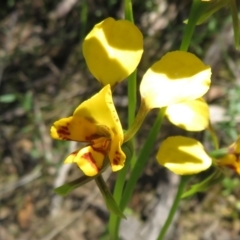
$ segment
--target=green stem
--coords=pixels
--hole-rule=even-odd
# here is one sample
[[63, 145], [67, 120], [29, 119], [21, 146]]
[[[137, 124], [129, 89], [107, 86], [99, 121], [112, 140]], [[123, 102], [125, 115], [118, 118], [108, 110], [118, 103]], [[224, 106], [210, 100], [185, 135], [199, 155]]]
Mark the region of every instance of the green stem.
[[[148, 158], [152, 150], [152, 148], [160, 130], [165, 114], [166, 108], [162, 108], [159, 113], [155, 121], [153, 126], [150, 131], [145, 142], [145, 143], [133, 168], [130, 176], [128, 181], [127, 182], [123, 193], [121, 197], [120, 206], [121, 211], [123, 211], [126, 207], [128, 203], [132, 196], [134, 188], [140, 175], [141, 175], [148, 160]], [[121, 218], [116, 218], [114, 223], [112, 223], [112, 227], [114, 227], [116, 233], [118, 233]], [[119, 238], [113, 238], [114, 240], [116, 239], [117, 240]]]
[[139, 129], [141, 126], [145, 118], [149, 111], [149, 110], [146, 106], [144, 101], [142, 101], [140, 107], [132, 125], [124, 134], [124, 142], [126, 142], [133, 138], [133, 137]]
[[184, 33], [180, 48], [181, 51], [188, 51], [193, 34], [197, 23], [199, 19], [203, 13], [207, 8], [208, 7], [208, 3], [207, 2], [203, 2], [199, 0], [194, 0], [192, 4], [191, 8], [187, 25], [184, 31]]
[[157, 239], [158, 240], [164, 240], [165, 234], [166, 234], [169, 227], [170, 226], [174, 216], [178, 208], [179, 204], [181, 200], [181, 196], [184, 190], [186, 183], [189, 178], [189, 176], [181, 176], [181, 178], [175, 198], [166, 221], [165, 222], [163, 228], [162, 228], [160, 233]]
[[236, 0], [230, 0], [230, 4], [229, 4], [230, 6], [232, 18], [233, 27], [234, 31], [234, 40], [236, 49], [238, 49], [239, 45], [240, 33], [240, 26], [239, 22], [238, 13], [237, 7]]
[[[124, 185], [126, 177], [126, 175], [129, 169], [131, 161], [131, 157], [128, 157], [132, 155], [133, 148], [133, 144], [130, 149], [128, 153], [126, 150], [124, 151], [126, 155], [126, 159], [124, 168], [119, 171], [117, 176], [117, 180], [114, 188], [114, 192], [113, 195], [116, 202], [119, 206], [122, 195]], [[118, 229], [116, 223], [118, 221], [118, 217], [114, 214], [111, 214], [110, 217], [108, 225], [109, 235], [110, 235], [110, 239], [118, 239]], [[127, 145], [129, 143], [128, 141]]]
[[111, 214], [115, 214], [117, 216], [121, 218], [126, 218], [122, 212], [119, 207], [107, 186], [106, 183], [103, 178], [101, 174], [94, 179], [99, 189], [100, 190], [105, 202], [107, 208]]
[[[128, 111], [128, 127], [132, 125], [134, 121], [135, 117], [136, 108], [137, 102], [137, 95], [136, 97], [137, 92], [136, 83], [137, 71], [135, 70], [128, 78]], [[113, 195], [115, 200], [117, 204], [121, 204], [120, 203], [122, 196], [123, 188], [125, 183], [126, 175], [128, 171], [131, 161], [134, 161], [134, 157], [129, 158], [127, 156], [124, 168], [118, 173]], [[120, 218], [113, 214], [110, 214], [110, 217], [108, 227], [110, 238], [110, 239], [115, 240], [119, 239], [118, 238], [118, 226], [117, 224], [120, 220]], [[125, 19], [130, 21], [130, 22], [134, 23], [133, 15], [132, 6], [131, 0], [124, 0], [125, 15]], [[134, 138], [133, 140], [132, 139], [134, 145]]]
[[131, 198], [133, 191], [139, 177], [142, 173], [148, 160], [148, 158], [152, 150], [152, 146], [153, 146], [155, 142], [161, 127], [165, 114], [166, 108], [162, 108], [159, 113], [159, 114], [156, 119], [153, 126], [150, 131], [150, 132], [147, 137], [144, 145], [140, 153], [136, 163], [132, 171], [129, 179], [124, 190], [122, 198], [120, 204], [120, 209], [122, 210], [126, 207], [128, 203]]
[[221, 148], [223, 149], [218, 149], [210, 152], [209, 155], [210, 157], [211, 155], [211, 157], [216, 159], [221, 158], [228, 154], [229, 154], [229, 149], [227, 148]]
[[124, 0], [124, 7], [125, 15], [125, 19], [131, 21], [133, 24], [134, 22], [132, 7], [132, 1], [130, 0]]
[[128, 126], [129, 128], [132, 124], [135, 118], [135, 115], [137, 102], [136, 92], [137, 94], [136, 85], [136, 69], [128, 78]]

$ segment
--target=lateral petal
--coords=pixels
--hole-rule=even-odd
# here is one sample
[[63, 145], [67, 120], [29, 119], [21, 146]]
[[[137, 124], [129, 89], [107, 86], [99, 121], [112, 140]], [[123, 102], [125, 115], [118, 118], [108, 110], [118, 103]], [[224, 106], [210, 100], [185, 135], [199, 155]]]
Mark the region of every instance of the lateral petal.
[[80, 116], [72, 116], [67, 118], [63, 118], [53, 123], [53, 125], [50, 130], [51, 137], [55, 139], [64, 140], [69, 140], [73, 141], [86, 142], [90, 141], [93, 137], [97, 135], [97, 129], [96, 125], [91, 122], [84, 117]]
[[207, 128], [209, 123], [209, 109], [207, 103], [201, 98], [198, 99], [184, 102], [183, 102], [176, 104], [171, 105], [167, 107], [166, 114], [166, 115], [170, 122], [171, 122], [175, 125], [188, 131], [201, 131]]

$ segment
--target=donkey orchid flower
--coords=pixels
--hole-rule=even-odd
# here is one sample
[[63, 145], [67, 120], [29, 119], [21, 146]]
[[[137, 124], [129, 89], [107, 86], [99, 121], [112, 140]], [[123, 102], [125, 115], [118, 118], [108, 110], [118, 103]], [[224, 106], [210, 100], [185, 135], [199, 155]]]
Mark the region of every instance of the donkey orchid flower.
[[72, 153], [66, 158], [65, 163], [71, 163], [75, 162], [84, 173], [86, 176], [96, 176], [101, 170], [107, 156], [113, 171], [119, 171], [124, 165], [125, 159], [125, 155], [121, 148], [123, 141], [123, 132], [121, 124], [112, 99], [112, 95], [110, 85], [106, 85], [101, 91], [79, 105], [74, 112], [72, 116], [65, 118], [63, 118], [55, 122], [51, 128], [51, 134], [52, 138], [60, 140], [65, 140], [82, 142], [86, 142], [87, 146]]
[[236, 142], [229, 146], [228, 150], [228, 154], [221, 158], [216, 160], [217, 165], [221, 167], [227, 167], [234, 170], [236, 172], [240, 175], [240, 137], [239, 137]]
[[140, 87], [140, 91], [142, 100], [148, 109], [167, 107], [166, 114], [167, 118], [174, 124], [189, 131], [199, 131], [207, 128], [209, 120], [209, 113], [208, 106], [205, 101], [201, 98], [208, 90], [210, 85], [211, 69], [210, 67], [205, 65], [202, 61], [193, 54], [182, 51], [174, 51], [168, 53], [157, 62], [150, 67], [143, 77]]

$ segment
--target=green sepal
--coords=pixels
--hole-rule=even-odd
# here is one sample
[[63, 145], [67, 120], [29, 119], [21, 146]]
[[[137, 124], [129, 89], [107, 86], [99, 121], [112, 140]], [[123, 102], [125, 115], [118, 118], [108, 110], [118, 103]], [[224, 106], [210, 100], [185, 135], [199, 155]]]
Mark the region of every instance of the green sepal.
[[81, 177], [63, 185], [56, 188], [54, 190], [55, 193], [61, 196], [67, 196], [70, 192], [79, 187], [80, 187], [85, 184], [93, 180], [103, 172], [105, 171], [109, 164], [109, 161], [106, 159], [105, 158], [104, 164], [100, 172], [95, 176], [91, 177], [84, 175]]
[[114, 214], [119, 217], [122, 218], [126, 219], [125, 215], [123, 213], [120, 209], [113, 197], [104, 180], [101, 175], [98, 175], [95, 179], [95, 181], [100, 190], [105, 202], [107, 209], [113, 214]]
[[54, 192], [59, 195], [62, 196], [67, 196], [70, 192], [79, 187], [89, 182], [95, 178], [97, 176], [92, 177], [86, 176], [85, 175], [81, 177], [72, 181], [61, 186], [54, 189]]
[[207, 21], [208, 18], [216, 12], [218, 11], [229, 3], [229, 0], [221, 0], [219, 1], [214, 1], [206, 2], [204, 3], [208, 5], [208, 6], [206, 10], [201, 16], [197, 22], [197, 25], [201, 25], [202, 24], [206, 21]]
[[195, 13], [188, 17], [190, 18], [185, 20], [184, 21], [185, 24], [189, 24], [193, 23], [197, 25], [199, 25], [204, 22], [207, 18], [211, 16], [212, 13], [208, 15], [207, 14], [209, 9], [211, 5], [211, 2], [206, 2], [199, 0], [194, 0], [194, 2], [192, 6], [192, 12]]
[[126, 156], [126, 161], [130, 161], [132, 159], [134, 152], [134, 148], [133, 141], [132, 139], [128, 141], [124, 143], [123, 143], [122, 147], [121, 147]]
[[189, 190], [182, 194], [181, 198], [184, 198], [189, 197], [193, 195], [198, 192], [203, 192], [210, 188], [212, 186], [219, 182], [224, 178], [224, 174], [218, 169], [217, 169], [208, 177], [201, 182], [196, 184], [192, 185]]
[[214, 159], [218, 159], [222, 158], [228, 154], [229, 154], [229, 149], [227, 148], [220, 148], [222, 149], [218, 149], [210, 152], [209, 155], [211, 157]]

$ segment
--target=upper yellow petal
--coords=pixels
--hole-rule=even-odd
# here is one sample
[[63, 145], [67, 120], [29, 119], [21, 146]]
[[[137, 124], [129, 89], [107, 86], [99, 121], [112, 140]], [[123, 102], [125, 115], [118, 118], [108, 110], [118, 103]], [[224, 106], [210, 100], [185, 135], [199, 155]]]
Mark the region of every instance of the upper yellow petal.
[[93, 136], [97, 135], [97, 126], [82, 116], [72, 116], [67, 118], [63, 118], [53, 123], [53, 125], [50, 130], [51, 137], [55, 139], [64, 140], [80, 141], [87, 142], [91, 140]]
[[168, 106], [166, 111], [166, 115], [170, 122], [179, 127], [189, 131], [201, 131], [207, 128], [209, 123], [209, 109], [207, 103], [201, 98], [198, 99], [184, 102]]
[[119, 82], [123, 80], [133, 72], [136, 68], [140, 61], [142, 55], [143, 49], [143, 38], [141, 33], [137, 27], [132, 23], [126, 20], [119, 20], [117, 21], [112, 18], [108, 18], [94, 26], [92, 30], [86, 37], [83, 43], [83, 54], [89, 69], [96, 79], [100, 81], [102, 85], [111, 84], [109, 85], [114, 86]]
[[168, 52], [165, 56], [164, 56], [149, 69], [145, 74], [140, 85], [140, 91], [142, 99], [145, 102], [149, 109], [155, 108], [159, 108], [186, 101], [193, 100], [200, 97], [208, 91], [210, 83], [211, 71], [210, 67], [205, 65], [201, 60], [194, 55], [190, 53], [181, 51]]
[[115, 135], [117, 135], [121, 145], [123, 141], [123, 132], [121, 124], [113, 102], [112, 97], [110, 85], [107, 85], [98, 93], [78, 106], [73, 115], [75, 117], [84, 117], [96, 125], [98, 134], [104, 136], [111, 138]]
[[161, 145], [157, 154], [157, 159], [159, 163], [167, 168], [176, 174], [183, 175], [189, 175], [198, 173], [207, 169], [211, 166], [212, 160], [205, 151], [201, 143], [194, 139], [180, 136], [170, 137], [165, 140]]

